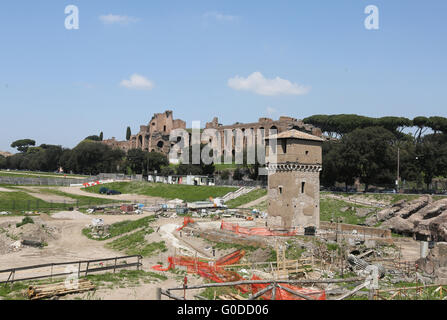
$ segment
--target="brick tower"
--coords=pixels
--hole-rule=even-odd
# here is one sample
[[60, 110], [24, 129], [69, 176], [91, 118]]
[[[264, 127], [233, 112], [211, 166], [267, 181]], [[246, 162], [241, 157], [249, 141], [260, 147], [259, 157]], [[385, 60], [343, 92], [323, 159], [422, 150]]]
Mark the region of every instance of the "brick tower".
[[313, 135], [296, 130], [289, 130], [266, 138], [266, 150], [268, 174], [268, 204], [269, 226], [277, 226], [280, 224], [283, 228], [288, 229], [295, 227], [301, 228], [312, 227], [318, 228], [320, 219], [319, 196], [320, 198], [320, 172], [322, 169], [322, 147], [323, 139]]

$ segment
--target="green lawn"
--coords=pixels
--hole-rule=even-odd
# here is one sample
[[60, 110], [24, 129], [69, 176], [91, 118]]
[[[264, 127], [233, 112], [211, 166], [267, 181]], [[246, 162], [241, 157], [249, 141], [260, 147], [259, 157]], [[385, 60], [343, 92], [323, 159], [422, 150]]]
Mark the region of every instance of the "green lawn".
[[[356, 216], [355, 211], [350, 208], [369, 208], [370, 207], [349, 203], [341, 200], [321, 198], [320, 201], [320, 221], [330, 221], [334, 216], [334, 220], [342, 216], [344, 223], [351, 224], [360, 224], [365, 221], [366, 217], [362, 218]], [[350, 209], [343, 212], [342, 209], [348, 207], [349, 207]]]
[[59, 195], [77, 200], [77, 203], [48, 202], [29, 195], [26, 191], [22, 191], [18, 188], [13, 188], [18, 191], [12, 192], [0, 192], [0, 211], [20, 212], [21, 211], [34, 211], [54, 209], [67, 209], [74, 206], [83, 206], [98, 205], [110, 203], [121, 203], [125, 201], [119, 201], [83, 196], [79, 196], [65, 193], [60, 191], [47, 188], [38, 189], [43, 193]]
[[235, 199], [229, 201], [225, 203], [229, 208], [236, 208], [242, 205], [249, 203], [266, 195], [267, 195], [267, 190], [265, 189], [256, 189], [252, 191]]
[[67, 178], [88, 178], [89, 176], [80, 175], [72, 174], [65, 174], [66, 177], [64, 177], [64, 174], [57, 174], [50, 172], [44, 172], [22, 171], [7, 171], [1, 170], [0, 172], [0, 176], [15, 177], [25, 177], [31, 178], [35, 177], [52, 178], [58, 178], [62, 179]]
[[52, 194], [62, 196], [76, 200], [76, 206], [86, 206], [107, 204], [116, 203], [126, 203], [129, 201], [116, 200], [110, 199], [106, 199], [93, 197], [77, 195], [69, 193], [66, 193], [55, 189], [45, 188], [39, 188], [39, 191], [42, 193]]
[[[113, 238], [132, 231], [141, 228], [148, 228], [147, 234], [153, 232], [152, 228], [149, 228], [149, 224], [155, 220], [155, 216], [149, 216], [144, 218], [136, 220], [128, 220], [115, 223], [111, 225], [109, 230], [110, 234], [108, 237], [98, 239], [94, 239], [99, 241], [108, 239]], [[90, 228], [84, 228], [82, 232], [89, 238], [93, 240], [90, 232]]]
[[21, 191], [15, 192], [0, 192], [0, 210], [5, 211], [13, 211], [11, 212], [20, 211], [32, 211], [44, 209], [62, 209], [69, 206], [62, 203], [50, 203], [34, 197], [25, 192]]
[[121, 237], [105, 245], [107, 246], [105, 247], [116, 250], [121, 251], [128, 255], [141, 255], [144, 257], [148, 257], [159, 252], [163, 252], [168, 251], [164, 241], [157, 242], [147, 243], [144, 236], [153, 232], [153, 228], [148, 230], [140, 230], [131, 234]]
[[236, 191], [239, 188], [233, 187], [205, 186], [177, 185], [174, 185], [158, 183], [136, 182], [116, 182], [105, 185], [100, 185], [87, 188], [84, 190], [94, 193], [99, 193], [100, 188], [105, 187], [119, 191], [124, 194], [139, 194], [148, 196], [159, 197], [167, 199], [174, 199], [178, 198], [189, 202], [207, 200], [211, 197], [215, 198], [217, 197], [221, 197], [230, 192]]

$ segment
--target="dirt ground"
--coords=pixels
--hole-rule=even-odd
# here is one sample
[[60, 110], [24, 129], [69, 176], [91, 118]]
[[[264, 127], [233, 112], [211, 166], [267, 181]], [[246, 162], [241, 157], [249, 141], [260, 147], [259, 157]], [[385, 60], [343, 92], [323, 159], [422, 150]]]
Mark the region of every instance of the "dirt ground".
[[[103, 241], [90, 240], [81, 233], [82, 229], [91, 222], [92, 218], [102, 218], [106, 224], [127, 220], [135, 220], [151, 215], [150, 213], [139, 215], [97, 215], [91, 216], [75, 212], [60, 212], [52, 215], [61, 218], [56, 219], [44, 213], [39, 217], [33, 217], [36, 223], [26, 225], [20, 228], [33, 228], [41, 224], [45, 224], [47, 228], [54, 230], [52, 236], [44, 239], [49, 244], [43, 248], [23, 247], [16, 251], [0, 254], [0, 270], [4, 270], [9, 268], [59, 262], [64, 262], [93, 259], [108, 258], [124, 255], [123, 253], [108, 249], [103, 245], [115, 239]], [[183, 224], [183, 218], [170, 219], [166, 218], [160, 218], [151, 225], [157, 231], [147, 236], [147, 242], [165, 241], [169, 251], [143, 259], [143, 270], [155, 272], [151, 267], [160, 263], [167, 265], [168, 256], [176, 254], [194, 255], [195, 251], [186, 244], [194, 242], [194, 246], [202, 247], [207, 245], [200, 239], [193, 239], [184, 233], [179, 239], [172, 235], [173, 231]], [[93, 295], [89, 293], [70, 295], [63, 299], [73, 299], [77, 298], [86, 299], [155, 299], [155, 287], [165, 288], [182, 286], [178, 275], [168, 272], [163, 272], [164, 276], [168, 276], [168, 280], [154, 283], [143, 283], [137, 287], [99, 288]], [[1, 217], [0, 226], [12, 226], [21, 221], [24, 217]], [[203, 279], [188, 275], [189, 283], [194, 284], [202, 283]], [[30, 270], [16, 275], [21, 277], [35, 275]], [[197, 293], [189, 292], [190, 298]], [[13, 239], [9, 239], [9, 244], [13, 243]], [[1, 279], [6, 275], [0, 275]], [[184, 242], [183, 238], [189, 242]]]

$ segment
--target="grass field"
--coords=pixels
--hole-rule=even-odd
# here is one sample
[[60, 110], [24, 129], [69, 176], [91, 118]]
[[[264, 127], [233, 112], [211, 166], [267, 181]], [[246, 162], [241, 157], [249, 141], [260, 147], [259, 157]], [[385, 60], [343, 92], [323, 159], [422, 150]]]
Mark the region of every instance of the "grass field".
[[107, 199], [105, 199], [93, 197], [77, 195], [69, 193], [66, 193], [58, 190], [47, 188], [39, 188], [39, 191], [42, 193], [52, 194], [61, 196], [69, 198], [76, 200], [76, 206], [83, 206], [98, 205], [116, 203], [125, 203], [129, 201], [127, 201]]
[[[355, 212], [355, 208], [373, 208], [369, 207], [350, 203], [340, 200], [332, 199], [321, 198], [320, 201], [320, 221], [330, 221], [334, 216], [334, 219], [343, 218], [343, 222], [349, 224], [359, 224], [364, 223], [366, 217], [361, 218], [356, 216]], [[350, 208], [344, 212], [342, 209], [345, 208]], [[354, 208], [354, 210], [351, 209]]]
[[229, 208], [236, 208], [242, 205], [249, 203], [262, 197], [268, 194], [266, 189], [256, 189], [252, 191], [235, 199], [229, 201], [225, 203]]
[[[149, 224], [155, 220], [155, 216], [149, 216], [144, 218], [136, 220], [128, 220], [115, 223], [111, 225], [109, 230], [110, 234], [109, 236], [104, 238], [94, 239], [99, 241], [108, 239], [113, 238], [140, 228], [148, 228], [147, 232], [152, 234], [153, 230], [149, 228]], [[88, 228], [84, 228], [82, 232], [89, 238], [93, 239], [90, 232], [91, 230]]]
[[62, 179], [67, 178], [87, 178], [90, 176], [71, 174], [58, 174], [50, 172], [44, 172], [22, 171], [10, 171], [0, 170], [0, 176], [15, 177], [25, 177], [31, 178], [35, 177], [54, 178], [58, 178]]
[[148, 230], [140, 230], [131, 234], [121, 237], [111, 242], [106, 244], [106, 247], [112, 249], [116, 250], [121, 251], [128, 255], [140, 255], [144, 257], [147, 257], [159, 252], [164, 252], [168, 250], [164, 241], [147, 243], [144, 236], [153, 232], [153, 228]]
[[[48, 202], [32, 196], [26, 192], [16, 188], [14, 192], [0, 192], [0, 211], [20, 212], [21, 211], [34, 211], [56, 209], [61, 209], [59, 210], [67, 209], [74, 206], [83, 206], [98, 205], [112, 203], [118, 203], [118, 201], [84, 196], [80, 196], [69, 194], [55, 190], [44, 188], [39, 189], [41, 193], [53, 194], [75, 199], [77, 203]], [[119, 203], [126, 202], [124, 201], [119, 201]]]
[[[124, 194], [139, 194], [148, 196], [159, 197], [167, 199], [176, 199], [176, 198], [191, 202], [192, 201], [197, 201], [206, 200], [210, 197], [216, 198], [217, 197], [221, 197], [230, 192], [236, 191], [239, 188], [233, 187], [203, 186], [179, 185], [174, 185], [157, 183], [137, 182], [116, 182], [105, 185], [107, 188], [117, 190]], [[86, 191], [94, 193], [99, 193], [99, 189], [104, 186], [94, 186], [85, 189]]]

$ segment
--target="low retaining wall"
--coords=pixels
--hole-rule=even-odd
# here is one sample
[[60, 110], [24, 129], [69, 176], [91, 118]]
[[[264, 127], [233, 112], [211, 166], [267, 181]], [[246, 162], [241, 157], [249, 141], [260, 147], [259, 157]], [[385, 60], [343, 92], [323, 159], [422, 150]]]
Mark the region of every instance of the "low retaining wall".
[[387, 229], [384, 229], [355, 225], [339, 223], [333, 223], [325, 221], [320, 221], [320, 229], [329, 231], [352, 234], [355, 229], [359, 235], [365, 235], [369, 237], [376, 238], [392, 239], [391, 233], [391, 230]]

